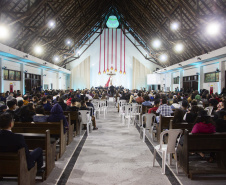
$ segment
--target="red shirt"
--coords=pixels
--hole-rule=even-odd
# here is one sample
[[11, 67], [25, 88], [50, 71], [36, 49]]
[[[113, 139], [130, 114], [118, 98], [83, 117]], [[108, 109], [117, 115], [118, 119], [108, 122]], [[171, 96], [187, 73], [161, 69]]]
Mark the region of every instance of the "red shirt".
[[152, 107], [154, 108], [150, 108], [148, 112], [149, 113], [155, 112], [153, 113], [155, 113], [158, 108], [159, 107]]
[[197, 123], [196, 123], [193, 128], [191, 132], [192, 133], [212, 133], [216, 132], [215, 126], [210, 123], [208, 124], [201, 122]]

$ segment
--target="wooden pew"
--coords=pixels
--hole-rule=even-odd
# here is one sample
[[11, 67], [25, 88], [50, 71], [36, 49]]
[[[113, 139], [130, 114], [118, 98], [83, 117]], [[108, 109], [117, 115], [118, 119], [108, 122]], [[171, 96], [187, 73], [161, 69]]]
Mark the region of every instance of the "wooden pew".
[[157, 124], [157, 140], [159, 144], [160, 140], [160, 136], [161, 132], [165, 129], [169, 129], [170, 124], [170, 120], [173, 119], [173, 116], [167, 116], [165, 117], [161, 115], [158, 117], [160, 117], [159, 124]]
[[154, 106], [143, 106], [142, 104], [142, 114], [144, 114], [148, 113], [149, 109], [153, 107]]
[[[204, 171], [191, 171], [189, 168], [189, 153], [194, 152], [217, 152], [217, 160], [218, 166], [223, 168], [224, 170], [224, 176], [226, 173], [226, 157], [225, 159], [226, 153], [226, 133], [222, 133], [204, 134], [193, 134], [188, 132], [190, 131], [186, 130], [185, 129], [184, 136], [183, 145], [182, 147], [180, 143], [177, 150], [179, 154], [179, 162], [180, 166], [186, 174], [187, 175], [189, 176], [192, 180], [195, 175], [200, 174], [210, 174], [210, 172]], [[211, 174], [215, 174], [217, 172], [212, 170]], [[213, 178], [219, 178], [219, 176], [215, 177]]]
[[43, 133], [47, 130], [50, 130], [50, 135], [54, 137], [56, 136], [60, 138], [59, 149], [59, 155], [56, 156], [56, 160], [63, 155], [66, 150], [66, 141], [67, 135], [68, 134], [64, 133], [63, 120], [61, 120], [61, 122], [22, 122], [15, 122], [14, 126], [12, 130], [13, 132], [18, 133]]
[[33, 150], [38, 147], [42, 148], [45, 158], [45, 179], [47, 178], [55, 166], [55, 161], [56, 145], [56, 141], [51, 141], [50, 135], [50, 131], [48, 130], [46, 130], [45, 134], [24, 133], [19, 133], [22, 134], [24, 136], [25, 140], [26, 143], [29, 149], [29, 150]]
[[169, 129], [182, 129], [184, 131], [186, 129], [189, 131], [191, 131], [194, 125], [192, 124], [190, 124], [186, 122], [175, 124], [172, 122], [174, 120], [170, 120], [170, 124]]
[[31, 169], [28, 171], [26, 158], [25, 149], [26, 148], [21, 148], [18, 152], [10, 153], [1, 152], [0, 155], [0, 177], [18, 177], [18, 185], [35, 185], [35, 179], [37, 171], [37, 164]]
[[71, 122], [72, 124], [76, 123], [76, 125], [74, 125], [76, 128], [76, 133], [74, 133], [74, 137], [77, 135], [75, 134], [80, 134], [79, 131], [80, 126], [78, 116], [78, 111], [65, 111], [65, 113], [69, 112], [70, 114]]

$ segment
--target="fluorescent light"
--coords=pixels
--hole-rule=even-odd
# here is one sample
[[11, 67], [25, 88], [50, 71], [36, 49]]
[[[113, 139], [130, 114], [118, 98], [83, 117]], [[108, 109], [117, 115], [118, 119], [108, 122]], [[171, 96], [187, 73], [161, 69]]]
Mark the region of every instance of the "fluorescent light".
[[9, 36], [9, 31], [7, 27], [8, 26], [2, 25], [0, 25], [0, 39], [7, 39]]
[[159, 60], [162, 62], [166, 62], [168, 58], [167, 54], [162, 54], [159, 56]]
[[182, 52], [184, 48], [183, 44], [179, 43], [175, 45], [174, 50], [177, 52]]
[[160, 48], [161, 44], [161, 41], [158, 39], [157, 39], [153, 41], [152, 46], [157, 49]]
[[212, 36], [213, 36], [217, 35], [220, 31], [220, 24], [216, 22], [214, 22], [210, 23], [207, 27], [207, 33]]
[[36, 54], [42, 54], [43, 52], [43, 48], [40, 46], [35, 46], [34, 50]]
[[171, 30], [175, 31], [179, 29], [179, 23], [178, 22], [174, 22], [172, 23], [171, 24]]

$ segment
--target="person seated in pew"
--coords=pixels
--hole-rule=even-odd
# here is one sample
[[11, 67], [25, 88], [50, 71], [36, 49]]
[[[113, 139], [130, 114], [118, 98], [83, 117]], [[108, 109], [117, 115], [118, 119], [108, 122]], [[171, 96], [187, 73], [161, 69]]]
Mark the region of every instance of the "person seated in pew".
[[212, 133], [216, 132], [216, 129], [211, 118], [207, 113], [208, 112], [204, 110], [200, 110], [202, 111], [199, 111], [198, 116], [195, 122], [195, 124], [191, 132], [192, 133]]
[[48, 102], [46, 97], [43, 97], [41, 100], [41, 104], [42, 104], [45, 110], [46, 111], [50, 111], [52, 108], [52, 106], [49, 101]]
[[183, 110], [179, 109], [175, 109], [174, 114], [174, 118], [173, 116], [172, 122], [173, 124], [177, 124], [185, 122], [183, 119], [184, 115], [184, 114]]
[[0, 115], [0, 152], [17, 152], [19, 149], [24, 148], [25, 148], [25, 152], [26, 156], [28, 171], [29, 170], [34, 167], [36, 162], [37, 162], [37, 166], [38, 172], [43, 172], [42, 165], [43, 167], [43, 152], [41, 148], [37, 148], [30, 152], [26, 144], [23, 136], [19, 134], [15, 134], [11, 131], [14, 125], [14, 122], [12, 117], [11, 114], [7, 113]]
[[148, 112], [149, 113], [156, 113], [157, 108], [158, 109], [160, 101], [157, 99], [154, 101], [154, 107], [150, 108]]
[[[171, 116], [171, 112], [172, 114], [173, 112], [171, 108], [172, 107], [167, 105], [167, 100], [168, 99], [164, 98], [162, 100], [162, 105], [160, 105], [158, 109], [157, 108], [156, 113], [161, 114], [163, 116]], [[156, 119], [157, 123], [159, 123], [159, 116], [157, 116]]]
[[23, 98], [24, 100], [23, 101], [24, 105], [27, 105], [29, 102], [29, 98], [26, 94]]
[[33, 121], [36, 122], [47, 122], [47, 120], [49, 116], [45, 115], [45, 111], [42, 105], [38, 105], [37, 107], [36, 105], [35, 112], [36, 113], [33, 117]]
[[8, 109], [7, 109], [5, 113], [10, 113], [12, 116], [14, 120], [18, 121], [19, 119], [19, 118], [15, 113], [16, 105], [16, 101], [15, 100], [17, 99], [13, 99], [13, 100], [7, 102]]
[[182, 102], [182, 106], [181, 108], [183, 111], [185, 115], [186, 111], [187, 113], [188, 111], [189, 104], [187, 100], [183, 100]]
[[[83, 100], [82, 99], [81, 104], [80, 110], [91, 110], [87, 107], [86, 103], [87, 102]], [[92, 117], [93, 130], [97, 130], [99, 128], [96, 127], [96, 123], [95, 118], [92, 114], [92, 112], [90, 116]]]
[[[21, 114], [21, 110], [23, 106], [23, 100], [19, 100], [17, 104], [18, 107], [15, 111], [15, 113], [17, 116], [19, 118]], [[18, 119], [18, 121], [19, 121], [19, 120]]]
[[67, 106], [66, 102], [65, 104], [63, 98], [59, 97], [61, 98], [59, 98], [57, 103], [62, 107], [63, 111], [66, 111]]
[[0, 108], [0, 115], [6, 112], [7, 108], [7, 106], [5, 105], [1, 105]]
[[198, 115], [198, 112], [201, 110], [203, 110], [203, 108], [196, 106], [198, 105], [194, 105], [190, 108], [192, 109], [190, 110], [184, 114], [184, 120], [188, 123], [194, 123], [194, 122], [196, 119]]
[[172, 109], [179, 109], [181, 107], [179, 103], [178, 104], [178, 99], [176, 98], [174, 99], [173, 100], [173, 104], [171, 106]]
[[31, 103], [27, 104], [28, 105], [22, 107], [20, 113], [20, 118], [19, 118], [21, 122], [31, 122], [33, 121], [33, 117], [35, 114], [34, 106], [33, 103]]
[[50, 113], [49, 117], [47, 119], [48, 122], [61, 122], [59, 121], [63, 120], [64, 129], [64, 133], [66, 133], [66, 131], [68, 128], [68, 123], [66, 118], [63, 113], [63, 110], [59, 104], [58, 103], [54, 105], [51, 110]]
[[67, 106], [66, 111], [78, 111], [81, 106], [81, 105], [78, 99], [74, 98], [72, 99], [71, 100], [71, 106]]
[[220, 116], [218, 120], [216, 122], [216, 132], [226, 132], [226, 111], [222, 111], [218, 114], [220, 114]]
[[152, 103], [151, 103], [148, 95], [145, 95], [144, 98], [145, 101], [141, 104], [144, 106], [152, 106]]

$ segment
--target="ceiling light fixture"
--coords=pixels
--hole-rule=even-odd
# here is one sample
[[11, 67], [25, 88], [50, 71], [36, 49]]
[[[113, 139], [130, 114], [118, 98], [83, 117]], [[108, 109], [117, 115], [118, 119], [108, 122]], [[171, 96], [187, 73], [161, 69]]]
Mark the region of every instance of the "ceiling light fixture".
[[60, 59], [59, 56], [54, 56], [53, 60], [56, 62], [59, 62]]
[[162, 54], [159, 56], [159, 60], [162, 62], [166, 62], [168, 58], [167, 54]]
[[208, 25], [206, 29], [206, 30], [208, 34], [208, 35], [213, 36], [217, 35], [220, 31], [220, 24], [216, 22], [213, 22], [209, 24]]
[[50, 20], [48, 23], [49, 28], [54, 28], [56, 23], [55, 22], [54, 20]]
[[38, 46], [35, 46], [34, 50], [36, 54], [40, 55], [41, 54], [43, 53], [43, 48], [41, 46], [37, 45]]
[[185, 46], [181, 43], [179, 43], [175, 45], [174, 50], [179, 53], [183, 51], [184, 47]]
[[158, 39], [157, 39], [153, 41], [152, 46], [157, 49], [161, 47], [161, 41]]
[[171, 30], [175, 31], [179, 29], [179, 23], [177, 22], [173, 22], [172, 24], [171, 22], [170, 28], [171, 26]]
[[0, 39], [7, 39], [9, 36], [9, 31], [7, 27], [8, 26], [2, 25], [0, 25]]

